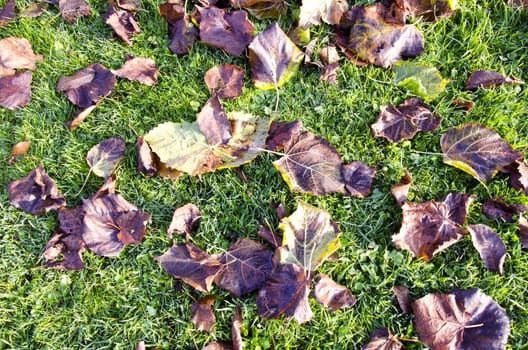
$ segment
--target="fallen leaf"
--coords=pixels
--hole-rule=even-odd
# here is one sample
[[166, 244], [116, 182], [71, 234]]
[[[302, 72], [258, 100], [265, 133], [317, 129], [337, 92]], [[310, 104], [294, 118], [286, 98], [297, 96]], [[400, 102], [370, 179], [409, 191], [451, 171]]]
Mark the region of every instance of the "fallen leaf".
[[241, 331], [243, 320], [242, 315], [242, 311], [240, 305], [236, 305], [235, 312], [232, 324], [231, 332], [232, 338], [233, 349], [236, 350], [241, 350], [243, 349], [243, 345]]
[[355, 161], [348, 164], [342, 166], [341, 172], [345, 183], [345, 187], [348, 192], [349, 196], [355, 196], [363, 198], [370, 194], [373, 181], [375, 175], [377, 170], [373, 167], [370, 167], [366, 164], [360, 161]]
[[177, 232], [179, 235], [186, 236], [188, 235], [197, 229], [200, 223], [202, 217], [199, 208], [190, 203], [176, 209], [173, 215], [171, 222], [167, 231], [168, 236], [172, 239], [172, 233]]
[[158, 172], [158, 168], [152, 152], [150, 148], [146, 142], [145, 142], [143, 137], [138, 137], [136, 144], [138, 155], [137, 161], [137, 165], [136, 169], [138, 173], [141, 173], [148, 177], [152, 177]]
[[75, 130], [78, 126], [84, 122], [84, 121], [91, 113], [97, 106], [97, 104], [95, 104], [89, 107], [80, 109], [73, 117], [72, 120], [69, 121], [65, 123], [69, 130], [71, 131]]
[[303, 0], [300, 10], [299, 21], [299, 27], [306, 29], [314, 25], [319, 25], [322, 21], [328, 24], [333, 25], [339, 24], [342, 16], [348, 9], [348, 2], [345, 0]]
[[25, 155], [28, 151], [31, 143], [29, 140], [25, 140], [18, 143], [13, 146], [11, 151], [10, 158], [10, 159], [14, 159], [18, 156]]
[[45, 12], [48, 7], [48, 3], [32, 3], [27, 7], [20, 13], [20, 17], [31, 18], [35, 18], [40, 16]]
[[404, 23], [410, 17], [420, 18], [427, 21], [433, 22], [442, 17], [448, 17], [453, 15], [455, 7], [452, 0], [443, 1], [429, 0], [390, 0], [385, 2], [391, 13], [399, 20]]
[[31, 214], [40, 215], [44, 212], [57, 209], [65, 205], [66, 201], [58, 189], [54, 181], [47, 175], [42, 166], [38, 166], [25, 177], [12, 182], [8, 184], [9, 200], [10, 204]]
[[65, 76], [61, 77], [58, 83], [57, 88], [58, 91], [64, 91], [67, 98], [74, 104], [82, 108], [86, 108], [98, 103], [102, 98], [112, 93], [116, 83], [116, 79], [112, 72], [97, 62], [83, 69], [71, 76]]
[[414, 316], [414, 327], [421, 341], [426, 345], [434, 349], [478, 349], [485, 350], [506, 349], [506, 345], [510, 331], [509, 318], [505, 310], [492, 298], [475, 288], [467, 290], [457, 290], [447, 294], [429, 294], [422, 298], [415, 301], [412, 305]]
[[528, 0], [508, 0], [508, 5], [516, 9], [524, 9], [528, 8]]
[[137, 12], [137, 11], [141, 9], [141, 1], [139, 0], [117, 0], [117, 3], [118, 7], [127, 11]]
[[291, 122], [279, 122], [273, 121], [271, 124], [268, 137], [266, 141], [266, 149], [273, 151], [281, 151], [288, 146], [291, 142], [296, 137], [301, 134], [303, 127], [302, 120], [295, 120]]
[[154, 60], [148, 58], [130, 57], [121, 68], [111, 72], [115, 75], [121, 78], [126, 78], [126, 79], [139, 81], [141, 83], [150, 86], [154, 86], [157, 82], [157, 77], [159, 70]]
[[314, 295], [317, 301], [322, 305], [328, 308], [330, 312], [334, 312], [342, 308], [352, 307], [357, 301], [349, 289], [335, 282], [328, 276], [324, 274], [320, 274], [315, 278], [319, 279], [314, 288]]
[[199, 291], [206, 292], [210, 292], [214, 278], [223, 267], [219, 261], [192, 244], [189, 243], [185, 244], [179, 244], [172, 247], [163, 255], [154, 258], [170, 276], [181, 279]]
[[400, 350], [403, 346], [403, 345], [396, 336], [392, 335], [388, 328], [381, 328], [374, 331], [371, 336], [369, 342], [362, 347], [361, 350]]
[[406, 286], [402, 285], [397, 285], [392, 288], [392, 290], [396, 297], [401, 310], [404, 314], [408, 314], [411, 313], [411, 301], [409, 293], [409, 289]]
[[[0, 40], [0, 78], [7, 77], [15, 75], [16, 69], [23, 69], [36, 70], [36, 62], [43, 60], [43, 56], [34, 54], [30, 43], [26, 38], [9, 37], [4, 39]], [[20, 71], [18, 74], [22, 74]]]
[[217, 95], [213, 94], [202, 108], [197, 117], [197, 122], [200, 129], [209, 144], [214, 146], [221, 145], [225, 145], [232, 139], [231, 128], [231, 124], [227, 117], [227, 115]]
[[338, 62], [340, 58], [337, 49], [334, 45], [327, 45], [319, 50], [318, 54], [321, 61], [327, 65], [330, 65]]
[[228, 291], [239, 298], [246, 294], [261, 288], [265, 281], [268, 274], [272, 269], [272, 253], [265, 246], [246, 238], [241, 238], [217, 259], [225, 266], [216, 276], [214, 282], [219, 287]]
[[394, 82], [398, 87], [407, 89], [416, 95], [427, 101], [430, 101], [436, 98], [440, 93], [444, 91], [446, 86], [450, 80], [448, 79], [443, 79], [439, 71], [435, 68], [424, 64], [405, 61], [399, 61], [394, 67], [394, 74], [395, 72]]
[[406, 169], [404, 175], [399, 182], [391, 187], [391, 193], [397, 202], [400, 207], [407, 201], [408, 193], [413, 183], [412, 175]]
[[418, 203], [404, 203], [402, 207], [403, 215], [400, 232], [392, 237], [393, 242], [397, 248], [407, 250], [412, 253], [414, 257], [423, 259], [428, 262], [437, 253], [445, 249], [458, 241], [463, 235], [467, 234], [465, 230], [462, 226], [465, 222], [468, 209], [471, 202], [476, 196], [454, 192], [447, 195], [439, 202], [433, 200], [428, 202]]
[[518, 231], [520, 238], [522, 248], [528, 248], [528, 220], [521, 214], [519, 217], [519, 227]]
[[441, 138], [440, 143], [444, 157], [444, 162], [466, 172], [482, 182], [487, 181], [494, 177], [498, 170], [511, 164], [518, 159], [522, 158], [522, 154], [518, 151], [513, 150], [513, 148], [493, 130], [478, 123], [470, 123], [448, 130]]
[[465, 86], [465, 90], [475, 91], [479, 88], [487, 88], [505, 84], [521, 84], [525, 83], [521, 80], [513, 77], [506, 77], [501, 74], [497, 72], [484, 70], [479, 70], [472, 73], [466, 82]]
[[204, 78], [206, 84], [211, 94], [215, 94], [220, 98], [232, 99], [241, 95], [243, 86], [244, 70], [239, 66], [231, 64], [225, 64], [223, 65], [218, 65], [211, 68], [205, 73]]
[[396, 143], [406, 139], [411, 139], [418, 131], [432, 131], [438, 128], [441, 118], [433, 114], [430, 107], [418, 98], [412, 98], [406, 100], [396, 108], [391, 104], [381, 107], [378, 120], [371, 126], [375, 137], [384, 137], [392, 143]]
[[284, 0], [230, 0], [231, 6], [234, 8], [242, 8], [248, 11], [250, 14], [259, 19], [278, 18], [283, 15], [286, 14], [288, 6]]
[[214, 302], [215, 298], [211, 296], [208, 296], [201, 298], [196, 302], [192, 304], [191, 308], [191, 312], [192, 316], [191, 320], [194, 325], [199, 331], [203, 331], [209, 333], [214, 332], [214, 326], [216, 319], [212, 310], [211, 306]]
[[277, 23], [271, 25], [263, 32], [255, 37], [249, 46], [250, 54], [249, 56], [251, 68], [252, 80], [256, 88], [263, 90], [276, 89], [280, 87], [292, 78], [298, 70], [299, 66], [303, 59], [304, 55], [282, 30]]
[[337, 84], [337, 70], [340, 66], [339, 63], [333, 63], [324, 67], [319, 78], [321, 81], [325, 81], [331, 84]]
[[215, 341], [211, 343], [202, 348], [201, 350], [233, 350], [232, 343], [223, 341]]
[[87, 154], [86, 159], [89, 166], [90, 164], [90, 171], [99, 177], [108, 178], [112, 173], [119, 162], [125, 154], [125, 149], [126, 145], [123, 139], [119, 138], [110, 138], [99, 143], [91, 148]]
[[15, 2], [12, 0], [8, 0], [5, 4], [3, 8], [0, 8], [0, 27], [6, 26], [6, 25], [16, 17], [16, 11], [15, 13], [16, 6]]
[[196, 6], [200, 15], [200, 29], [199, 33], [200, 39], [203, 43], [219, 48], [234, 56], [240, 56], [253, 38], [253, 34], [255, 29], [253, 24], [247, 17], [246, 12], [241, 10], [229, 12], [225, 10], [214, 7], [208, 7], [204, 8]]
[[170, 41], [169, 48], [171, 52], [175, 54], [180, 56], [188, 54], [191, 48], [199, 37], [199, 30], [192, 24], [187, 15], [181, 20], [177, 21], [175, 25], [169, 24], [169, 35]]
[[482, 206], [482, 210], [485, 215], [489, 218], [511, 223], [515, 222], [513, 215], [528, 211], [528, 205], [518, 204], [509, 204], [504, 202], [503, 198], [499, 197], [500, 198], [490, 198], [485, 201]]
[[77, 18], [84, 16], [91, 16], [91, 9], [88, 3], [84, 0], [58, 0], [59, 8], [61, 15], [64, 20], [70, 24], [73, 24]]
[[522, 191], [526, 195], [528, 195], [528, 165], [525, 159], [518, 159], [509, 166], [501, 170], [507, 170], [508, 174], [509, 174], [512, 187], [516, 190]]
[[489, 227], [482, 224], [476, 225], [468, 225], [468, 230], [471, 236], [473, 245], [477, 250], [483, 261], [486, 268], [491, 271], [496, 272], [502, 275], [503, 273], [503, 265], [507, 252], [506, 247], [501, 239], [496, 232], [495, 232]]
[[11, 76], [0, 77], [0, 106], [13, 110], [24, 107], [31, 100], [31, 90], [32, 72], [19, 72]]
[[281, 246], [282, 239], [278, 236], [270, 229], [266, 226], [260, 225], [259, 228], [258, 233], [257, 233], [259, 237], [265, 240], [272, 245], [273, 248], [275, 249]]

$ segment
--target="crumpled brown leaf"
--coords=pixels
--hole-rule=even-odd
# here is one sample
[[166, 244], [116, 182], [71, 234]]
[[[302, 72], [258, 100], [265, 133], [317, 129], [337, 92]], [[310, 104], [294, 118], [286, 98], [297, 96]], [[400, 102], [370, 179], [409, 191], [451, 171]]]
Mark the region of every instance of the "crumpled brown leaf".
[[324, 274], [320, 274], [315, 278], [318, 280], [314, 288], [314, 295], [317, 301], [322, 305], [329, 308], [330, 312], [334, 312], [342, 308], [352, 307], [357, 301], [356, 299], [349, 289], [335, 282], [328, 276]]
[[122, 67], [117, 70], [112, 70], [113, 74], [121, 78], [125, 78], [131, 80], [135, 80], [145, 85], [152, 86], [157, 83], [157, 77], [159, 70], [154, 60], [147, 58], [133, 57], [129, 57], [129, 58]]
[[207, 296], [199, 299], [199, 300], [192, 304], [191, 309], [192, 318], [191, 321], [199, 331], [203, 331], [209, 333], [214, 331], [214, 326], [216, 319], [212, 310], [211, 306], [214, 302], [215, 298], [211, 296]]
[[223, 65], [218, 65], [211, 68], [204, 74], [204, 79], [211, 94], [215, 94], [220, 98], [232, 99], [241, 95], [242, 91], [244, 74], [245, 72], [241, 67], [231, 64], [225, 64]]
[[31, 100], [31, 89], [32, 73], [27, 71], [25, 72], [19, 72], [13, 75], [9, 76], [0, 77], [0, 106], [13, 110], [24, 107]]
[[110, 2], [107, 13], [103, 17], [106, 23], [113, 29], [117, 36], [127, 43], [130, 46], [132, 46], [132, 40], [131, 42], [132, 35], [140, 33], [140, 29], [137, 23], [134, 18], [134, 12], [131, 12], [123, 10], [117, 10], [112, 2], [111, 4]]
[[194, 205], [194, 204], [190, 203], [178, 208], [174, 212], [171, 222], [167, 231], [168, 236], [172, 239], [172, 233], [176, 232], [180, 235], [187, 236], [198, 228], [202, 217], [199, 208]]
[[495, 232], [488, 226], [481, 224], [475, 225], [468, 225], [468, 230], [471, 236], [473, 245], [477, 250], [483, 261], [486, 268], [491, 271], [496, 272], [502, 275], [503, 273], [503, 266], [507, 252], [506, 247], [501, 239], [496, 232]]
[[16, 17], [16, 11], [15, 13], [16, 5], [14, 1], [15, 0], [10, 0], [5, 3], [4, 8], [0, 8], [0, 27], [7, 25], [8, 23]]
[[403, 344], [399, 341], [397, 337], [392, 334], [387, 328], [381, 328], [374, 331], [371, 336], [369, 342], [364, 345], [360, 350], [399, 350], [402, 348]]
[[31, 44], [27, 39], [16, 37], [10, 37], [0, 40], [0, 77], [13, 76], [17, 69], [23, 69], [36, 70], [36, 62], [43, 60], [43, 56], [35, 54], [32, 49]]
[[84, 0], [58, 0], [60, 13], [63, 19], [70, 24], [73, 24], [78, 17], [87, 16], [91, 16], [91, 9], [88, 3]]
[[481, 70], [472, 72], [472, 73], [466, 82], [465, 87], [466, 90], [475, 91], [479, 88], [487, 88], [505, 84], [522, 84], [525, 82], [512, 76], [506, 77], [498, 72], [486, 70]]

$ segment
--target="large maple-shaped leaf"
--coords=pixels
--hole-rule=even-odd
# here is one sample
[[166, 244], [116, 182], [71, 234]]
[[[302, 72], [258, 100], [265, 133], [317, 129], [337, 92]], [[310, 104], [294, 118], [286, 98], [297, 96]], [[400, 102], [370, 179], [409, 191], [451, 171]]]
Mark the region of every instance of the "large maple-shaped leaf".
[[438, 202], [433, 200], [428, 202], [420, 203], [404, 203], [402, 207], [403, 213], [402, 225], [399, 233], [393, 236], [392, 239], [397, 248], [408, 250], [417, 258], [422, 258], [426, 261], [430, 260], [435, 254], [444, 249], [457, 242], [466, 232], [462, 226], [465, 222], [468, 209], [471, 202], [475, 196], [461, 193], [450, 193]]
[[511, 77], [506, 77], [501, 74], [497, 72], [484, 70], [486, 71], [479, 70], [472, 73], [466, 82], [465, 87], [466, 90], [474, 91], [480, 88], [487, 88], [505, 84], [520, 84], [524, 83], [522, 80]]
[[253, 38], [253, 33], [255, 29], [253, 24], [247, 17], [247, 13], [241, 10], [229, 12], [227, 10], [214, 7], [209, 7], [203, 8], [196, 6], [200, 15], [200, 40], [206, 44], [220, 48], [234, 56], [240, 56]]
[[514, 150], [508, 142], [501, 138], [499, 134], [479, 123], [470, 123], [451, 129], [441, 136], [440, 144], [444, 155], [444, 162], [468, 173], [480, 181], [484, 182], [491, 179], [500, 169], [509, 165], [518, 159], [522, 158], [522, 154], [518, 151]]
[[113, 3], [110, 3], [107, 12], [103, 17], [106, 23], [113, 29], [117, 36], [127, 43], [130, 46], [132, 46], [132, 40], [131, 42], [132, 35], [140, 33], [140, 29], [137, 23], [134, 18], [134, 13], [129, 11], [121, 10], [116, 9]]
[[0, 40], [0, 77], [10, 76], [14, 75], [16, 69], [23, 69], [36, 70], [36, 62], [43, 60], [43, 56], [34, 54], [30, 43], [26, 38], [9, 37], [4, 39]]
[[84, 0], [58, 0], [59, 8], [62, 18], [67, 22], [71, 24], [75, 22], [76, 18], [84, 16], [91, 16], [91, 9], [88, 3]]
[[223, 270], [215, 277], [215, 284], [224, 289], [239, 297], [258, 289], [263, 285], [269, 272], [272, 270], [272, 253], [265, 246], [246, 238], [240, 239], [223, 254], [218, 259], [224, 266]]
[[497, 272], [501, 275], [503, 272], [503, 265], [507, 252], [506, 247], [501, 239], [496, 232], [495, 232], [489, 227], [482, 224], [476, 225], [469, 225], [468, 230], [471, 236], [472, 242], [482, 259], [486, 268], [491, 271]]
[[300, 12], [299, 26], [305, 29], [313, 25], [319, 25], [322, 21], [328, 24], [333, 25], [339, 24], [342, 16], [348, 9], [348, 2], [345, 0], [303, 0]]
[[305, 132], [296, 136], [286, 146], [283, 157], [273, 163], [284, 179], [292, 191], [311, 193], [315, 195], [320, 196], [333, 192], [346, 194], [345, 185], [341, 170], [342, 164], [342, 160], [336, 149], [326, 140], [309, 132]]
[[212, 310], [211, 306], [214, 302], [215, 298], [211, 296], [206, 296], [193, 303], [191, 307], [191, 312], [192, 316], [191, 321], [199, 331], [211, 332], [214, 330], [214, 326], [216, 319]]
[[199, 291], [206, 292], [210, 291], [214, 279], [217, 274], [223, 267], [219, 261], [192, 244], [188, 243], [173, 246], [164, 254], [155, 258], [161, 265], [166, 272], [173, 277], [181, 279]]
[[328, 276], [324, 274], [320, 274], [315, 278], [319, 279], [314, 288], [314, 295], [317, 301], [324, 306], [329, 308], [330, 313], [342, 308], [352, 307], [357, 301], [348, 288], [337, 283]]
[[443, 79], [439, 71], [435, 68], [424, 64], [405, 61], [401, 61], [396, 64], [394, 68], [394, 83], [399, 87], [410, 90], [411, 92], [427, 101], [430, 101], [436, 98], [445, 88], [449, 81], [448, 79]]
[[125, 149], [126, 145], [122, 138], [111, 138], [101, 142], [90, 149], [87, 155], [86, 159], [90, 167], [90, 171], [96, 175], [107, 179], [110, 176], [121, 159], [125, 154]]
[[457, 290], [447, 294], [430, 294], [415, 301], [412, 305], [414, 316], [414, 327], [421, 341], [426, 345], [434, 349], [443, 350], [468, 349], [491, 350], [506, 349], [506, 345], [510, 331], [509, 319], [505, 310], [495, 301], [490, 297], [477, 289]]
[[336, 224], [332, 221], [329, 213], [323, 210], [310, 205], [302, 201], [298, 201], [298, 206], [296, 211], [289, 216], [282, 219], [279, 227], [283, 232], [283, 242], [280, 253], [281, 263], [292, 263], [300, 266], [307, 271], [314, 271], [327, 258], [337, 250], [340, 246], [339, 237], [341, 233]]
[[208, 144], [206, 138], [200, 130], [197, 123], [182, 122], [180, 123], [167, 122], [157, 126], [144, 136], [145, 141], [148, 143], [154, 153], [159, 157], [160, 161], [170, 168], [193, 175], [203, 174], [214, 170], [220, 165], [221, 161], [219, 157], [213, 154], [213, 147]]
[[10, 203], [16, 207], [34, 215], [38, 215], [51, 210], [55, 210], [65, 205], [66, 201], [58, 189], [54, 181], [44, 170], [42, 166], [38, 166], [25, 177], [14, 181], [8, 184], [9, 199]]
[[230, 0], [231, 6], [234, 8], [243, 8], [249, 12], [252, 15], [259, 19], [273, 18], [277, 18], [286, 13], [288, 6], [284, 0]]
[[391, 142], [396, 143], [402, 140], [413, 138], [418, 131], [433, 131], [440, 125], [440, 117], [434, 115], [430, 107], [418, 98], [411, 98], [396, 107], [390, 105], [381, 107], [378, 120], [372, 125], [372, 129], [376, 137], [384, 137]]
[[311, 280], [311, 276], [307, 277], [303, 268], [293, 264], [279, 264], [269, 275], [263, 287], [260, 289], [256, 300], [258, 313], [265, 318], [276, 318], [283, 314], [287, 316], [295, 318], [299, 324], [305, 323], [314, 317], [308, 302], [309, 290]]
[[19, 72], [10, 76], [0, 77], [0, 106], [13, 110], [24, 107], [30, 100], [31, 96], [31, 90], [32, 72]]
[[387, 328], [381, 328], [374, 331], [371, 336], [369, 342], [362, 346], [361, 350], [399, 350], [402, 348], [403, 344], [399, 341], [397, 337], [392, 334]]
[[303, 53], [297, 47], [282, 30], [276, 22], [270, 26], [263, 32], [255, 37], [249, 46], [252, 80], [256, 88], [265, 90], [278, 88], [291, 79], [297, 71], [304, 57]]
[[455, 7], [454, 1], [450, 0], [445, 1], [439, 0], [390, 0], [385, 2], [389, 8], [392, 15], [399, 20], [405, 23], [409, 17], [419, 17], [428, 21], [434, 21], [442, 17], [447, 17], [453, 15]]
[[204, 74], [204, 79], [211, 94], [215, 94], [220, 98], [232, 99], [241, 95], [243, 86], [244, 70], [239, 66], [231, 64], [225, 64], [212, 67]]

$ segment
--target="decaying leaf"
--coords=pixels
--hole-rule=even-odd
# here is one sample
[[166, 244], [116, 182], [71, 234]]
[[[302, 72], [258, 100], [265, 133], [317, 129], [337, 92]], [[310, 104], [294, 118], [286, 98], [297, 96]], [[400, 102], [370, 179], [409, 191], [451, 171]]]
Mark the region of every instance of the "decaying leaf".
[[232, 139], [231, 128], [231, 124], [227, 117], [227, 115], [217, 95], [213, 94], [202, 108], [197, 117], [197, 122], [201, 132], [203, 133], [208, 143], [215, 146], [221, 145], [225, 145]]
[[396, 336], [392, 335], [388, 328], [381, 328], [374, 331], [371, 336], [369, 342], [362, 347], [361, 350], [400, 350], [403, 346], [403, 345]]
[[321, 61], [327, 65], [333, 64], [338, 62], [340, 58], [337, 49], [334, 45], [327, 45], [319, 50], [318, 54]]
[[477, 289], [457, 290], [447, 294], [429, 294], [413, 303], [412, 305], [414, 316], [414, 327], [421, 341], [426, 345], [434, 349], [472, 349], [489, 350], [506, 349], [506, 345], [510, 331], [509, 317], [504, 309], [490, 297]]
[[333, 63], [324, 67], [319, 78], [321, 81], [325, 81], [331, 84], [337, 84], [337, 69], [340, 67], [339, 63]]
[[139, 0], [117, 0], [117, 4], [119, 8], [129, 11], [135, 12], [141, 9], [141, 1]]
[[231, 331], [232, 338], [233, 350], [242, 350], [243, 348], [242, 336], [241, 331], [243, 319], [242, 312], [240, 305], [237, 305], [235, 309], [235, 313], [233, 319]]
[[373, 133], [377, 137], [384, 137], [391, 142], [396, 143], [406, 139], [411, 139], [418, 131], [432, 131], [439, 127], [441, 117], [433, 115], [430, 107], [418, 98], [412, 98], [407, 100], [403, 103], [396, 107], [390, 104], [386, 106], [381, 107], [378, 120], [372, 126]]
[[241, 95], [243, 86], [244, 70], [239, 66], [231, 64], [225, 64], [212, 67], [205, 74], [204, 79], [211, 94], [215, 93], [220, 98], [232, 99]]
[[498, 170], [511, 164], [517, 160], [522, 158], [522, 154], [512, 148], [508, 142], [501, 138], [499, 134], [479, 123], [470, 123], [448, 130], [441, 138], [440, 143], [444, 156], [444, 162], [468, 173], [483, 183], [494, 177]]
[[216, 319], [212, 310], [211, 306], [214, 302], [215, 298], [211, 296], [208, 296], [201, 298], [196, 302], [192, 304], [191, 309], [192, 318], [191, 319], [192, 322], [198, 330], [210, 333], [214, 330], [214, 326]]
[[223, 267], [219, 261], [200, 249], [194, 245], [189, 243], [185, 244], [179, 244], [172, 247], [162, 255], [154, 258], [170, 276], [181, 279], [196, 289], [203, 292], [209, 292], [212, 286], [213, 281], [216, 275], [220, 272]]
[[31, 100], [31, 89], [32, 73], [27, 71], [25, 72], [19, 72], [11, 76], [0, 77], [0, 106], [13, 110], [24, 107]]
[[66, 201], [58, 189], [54, 181], [47, 175], [42, 166], [38, 166], [25, 177], [9, 183], [8, 188], [10, 204], [31, 214], [38, 215], [51, 210], [55, 210], [65, 205]]
[[214, 282], [218, 286], [228, 291], [239, 298], [246, 294], [258, 289], [263, 285], [269, 272], [272, 270], [272, 253], [265, 246], [246, 238], [240, 239], [223, 254], [218, 259], [224, 266], [223, 270], [217, 274]]
[[279, 264], [268, 276], [264, 285], [259, 291], [257, 298], [257, 309], [259, 314], [266, 318], [276, 318], [283, 314], [289, 317], [294, 317], [299, 324], [307, 322], [314, 317], [308, 302], [309, 290], [311, 281], [311, 277], [307, 277], [303, 268], [293, 264]]
[[11, 152], [8, 163], [11, 165], [15, 163], [17, 157], [20, 156], [25, 155], [28, 151], [31, 143], [29, 140], [25, 140], [18, 143], [13, 146]]
[[521, 80], [513, 77], [512, 76], [506, 77], [501, 74], [497, 72], [485, 70], [484, 71], [480, 70], [472, 73], [466, 82], [465, 87], [466, 90], [474, 91], [480, 88], [487, 88], [505, 84], [521, 84], [525, 83]]
[[87, 162], [90, 167], [90, 171], [96, 175], [106, 179], [110, 176], [121, 159], [125, 154], [125, 149], [126, 145], [123, 139], [119, 138], [111, 138], [101, 142], [90, 149], [86, 157]]
[[295, 137], [302, 133], [303, 126], [301, 120], [295, 120], [291, 122], [281, 122], [273, 121], [271, 124], [268, 137], [266, 141], [266, 149], [273, 151], [281, 151], [286, 148]]
[[0, 40], [0, 78], [15, 75], [16, 69], [23, 69], [36, 70], [36, 62], [43, 60], [43, 56], [34, 54], [30, 43], [26, 38], [9, 37], [4, 39]]
[[348, 2], [345, 0], [303, 0], [300, 10], [299, 27], [306, 29], [314, 25], [319, 25], [322, 21], [328, 24], [333, 25], [339, 24], [342, 16], [348, 9]]
[[136, 168], [138, 173], [141, 173], [148, 177], [152, 177], [158, 172], [158, 168], [152, 152], [150, 148], [146, 142], [145, 142], [143, 137], [138, 137], [136, 144], [138, 154], [137, 161], [137, 166]]
[[253, 33], [255, 29], [253, 24], [247, 17], [247, 13], [240, 10], [229, 12], [227, 10], [218, 8], [213, 6], [204, 8], [196, 6], [200, 15], [200, 40], [204, 43], [221, 49], [234, 56], [239, 56], [243, 53], [245, 49], [253, 39]]
[[375, 175], [377, 170], [373, 167], [370, 167], [366, 164], [360, 161], [354, 161], [348, 164], [343, 165], [341, 170], [346, 189], [349, 195], [358, 197], [362, 198], [367, 196], [370, 194], [373, 181]]
[[411, 313], [411, 301], [409, 293], [409, 289], [406, 286], [402, 285], [397, 285], [392, 288], [392, 290], [396, 297], [401, 310], [404, 314], [408, 314]]
[[20, 14], [20, 17], [31, 18], [35, 18], [41, 16], [48, 7], [48, 3], [42, 2], [43, 3], [35, 2], [26, 7]]
[[71, 131], [75, 130], [78, 126], [84, 122], [84, 121], [91, 113], [97, 106], [97, 104], [92, 105], [92, 106], [78, 110], [71, 120], [65, 123], [69, 130]]
[[230, 0], [231, 6], [234, 8], [243, 8], [249, 12], [250, 14], [259, 19], [273, 18], [277, 18], [286, 13], [288, 6], [284, 0]]
[[518, 204], [509, 204], [504, 202], [503, 198], [499, 197], [500, 198], [490, 198], [485, 201], [482, 206], [482, 210], [485, 215], [489, 218], [511, 223], [515, 222], [514, 215], [519, 214], [523, 212], [528, 211], [528, 205]]
[[427, 101], [430, 101], [436, 98], [440, 93], [444, 91], [446, 86], [450, 80], [448, 79], [443, 79], [439, 71], [434, 67], [419, 63], [404, 61], [399, 61], [394, 67], [394, 82], [398, 87], [407, 89], [416, 95]]
[[501, 239], [496, 232], [495, 232], [488, 226], [481, 224], [475, 225], [468, 225], [468, 230], [471, 236], [473, 245], [479, 253], [483, 261], [486, 268], [491, 271], [503, 274], [503, 265], [507, 252], [506, 247]]
[[91, 16], [91, 9], [88, 3], [84, 0], [58, 0], [59, 8], [62, 17], [67, 23], [73, 24], [77, 18], [85, 16]]
[[396, 18], [402, 22], [406, 22], [409, 17], [419, 17], [427, 21], [433, 22], [442, 17], [447, 17], [454, 14], [455, 6], [456, 1], [448, 0], [444, 1], [430, 0], [390, 0], [385, 2], [387, 7], [389, 7], [391, 14]]
[[17, 16], [15, 11], [16, 7], [14, 0], [10, 0], [5, 3], [4, 7], [0, 8], [0, 27], [2, 27], [6, 25]]
[[404, 175], [399, 182], [391, 187], [391, 193], [397, 202], [400, 207], [407, 201], [408, 193], [413, 183], [412, 175], [406, 169]]
[[178, 0], [170, 0], [159, 7], [160, 15], [166, 19], [168, 23], [169, 34], [169, 38], [171, 41], [169, 47], [172, 53], [179, 55], [186, 55], [198, 38], [198, 29], [191, 23], [185, 9], [185, 2]]
[[191, 203], [190, 203], [176, 209], [174, 213], [169, 227], [167, 231], [168, 236], [172, 239], [172, 233], [177, 232], [179, 235], [186, 236], [195, 231], [198, 227], [202, 218], [201, 213], [198, 207]]
[[148, 58], [130, 57], [121, 68], [117, 70], [111, 72], [121, 78], [126, 78], [126, 79], [139, 81], [141, 83], [150, 86], [154, 86], [157, 82], [157, 77], [159, 70], [154, 60]]
[[305, 271], [310, 272], [314, 271], [322, 262], [336, 251], [340, 246], [339, 237], [341, 233], [336, 224], [332, 221], [329, 213], [324, 210], [317, 208], [299, 200], [297, 210], [289, 216], [282, 219], [279, 227], [283, 233], [283, 242], [280, 253], [281, 263], [284, 264], [292, 263], [302, 267]]
[[111, 71], [107, 69], [99, 63], [94, 63], [83, 69], [71, 76], [65, 76], [61, 77], [58, 83], [57, 88], [58, 91], [64, 91], [68, 99], [74, 104], [82, 108], [86, 108], [98, 103], [102, 97], [108, 96], [114, 89], [116, 82], [116, 78]]
[[402, 225], [399, 234], [393, 235], [392, 240], [397, 248], [407, 250], [412, 253], [414, 257], [423, 259], [426, 261], [432, 259], [433, 255], [455, 243], [464, 235], [467, 234], [465, 230], [462, 226], [465, 222], [468, 209], [471, 202], [476, 196], [460, 193], [449, 193], [440, 202], [432, 201], [421, 203], [404, 203], [402, 207], [403, 213]]
[[319, 279], [314, 288], [314, 295], [317, 301], [322, 305], [329, 308], [330, 313], [342, 308], [352, 307], [357, 301], [349, 289], [335, 282], [328, 276], [324, 274], [320, 274], [315, 278]]
[[276, 89], [280, 87], [294, 76], [298, 69], [303, 59], [304, 55], [282, 30], [276, 22], [270, 26], [263, 32], [255, 37], [249, 46], [252, 80], [256, 88], [263, 90]]
[[526, 195], [528, 195], [528, 165], [525, 159], [518, 159], [509, 166], [501, 170], [506, 170], [510, 177], [511, 184], [514, 189], [521, 191]]
[[132, 40], [131, 42], [132, 35], [140, 33], [140, 29], [137, 23], [134, 18], [134, 12], [131, 12], [123, 10], [117, 10], [112, 2], [109, 5], [108, 10], [103, 17], [105, 21], [105, 23], [111, 27], [119, 38], [126, 42], [130, 46], [132, 46]]
[[259, 237], [265, 240], [272, 245], [272, 247], [276, 249], [277, 248], [281, 246], [282, 239], [274, 232], [269, 228], [263, 225], [259, 225], [258, 235]]

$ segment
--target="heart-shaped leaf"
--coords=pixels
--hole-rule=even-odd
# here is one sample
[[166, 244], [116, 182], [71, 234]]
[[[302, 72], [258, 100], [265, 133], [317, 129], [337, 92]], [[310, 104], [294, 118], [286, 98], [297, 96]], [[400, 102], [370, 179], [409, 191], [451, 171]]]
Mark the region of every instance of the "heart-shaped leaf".
[[395, 72], [394, 82], [398, 87], [405, 88], [426, 101], [430, 101], [436, 98], [440, 93], [444, 91], [446, 86], [450, 81], [447, 79], [443, 79], [439, 71], [435, 68], [424, 64], [405, 61], [399, 61], [394, 67], [394, 74]]
[[122, 138], [110, 138], [92, 147], [89, 151], [86, 158], [87, 161], [90, 166], [90, 170], [96, 175], [106, 179], [110, 176], [121, 159], [125, 154], [125, 149], [126, 145]]

